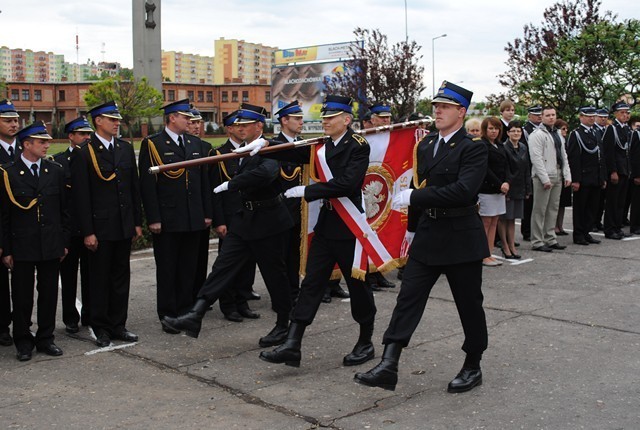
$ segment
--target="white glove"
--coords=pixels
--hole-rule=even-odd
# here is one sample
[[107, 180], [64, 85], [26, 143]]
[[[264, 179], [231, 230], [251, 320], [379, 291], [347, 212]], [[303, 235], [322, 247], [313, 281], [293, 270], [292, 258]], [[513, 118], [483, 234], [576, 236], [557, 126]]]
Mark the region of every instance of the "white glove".
[[284, 192], [284, 196], [287, 198], [300, 198], [304, 197], [304, 194], [305, 186], [296, 186], [289, 189]]
[[246, 145], [233, 150], [233, 152], [238, 153], [243, 153], [250, 152], [250, 155], [253, 156], [257, 154], [263, 147], [268, 146], [268, 141], [262, 138], [259, 138]]
[[408, 207], [410, 204], [410, 199], [413, 189], [407, 189], [395, 194], [392, 201], [392, 207], [395, 208]]
[[215, 187], [213, 191], [215, 194], [226, 191], [228, 190], [229, 182], [230, 181], [226, 181], [219, 185], [220, 186]]
[[400, 257], [406, 257], [408, 254], [409, 249], [413, 239], [415, 235], [415, 232], [411, 232], [407, 231], [405, 234], [405, 236], [401, 245], [400, 253]]

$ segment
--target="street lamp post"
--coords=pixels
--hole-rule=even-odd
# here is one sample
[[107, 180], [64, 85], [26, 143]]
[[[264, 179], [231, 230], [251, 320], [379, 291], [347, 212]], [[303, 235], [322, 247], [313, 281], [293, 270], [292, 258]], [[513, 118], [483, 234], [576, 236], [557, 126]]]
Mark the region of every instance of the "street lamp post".
[[447, 36], [447, 34], [442, 34], [442, 35], [432, 38], [432, 79], [433, 97], [435, 98], [436, 93], [435, 88], [435, 40], [441, 38], [443, 38]]

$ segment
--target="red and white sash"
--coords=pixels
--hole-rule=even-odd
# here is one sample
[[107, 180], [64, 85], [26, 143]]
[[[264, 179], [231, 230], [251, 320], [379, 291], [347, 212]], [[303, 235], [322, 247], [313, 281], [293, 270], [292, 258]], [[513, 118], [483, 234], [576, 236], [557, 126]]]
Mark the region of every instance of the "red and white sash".
[[[357, 239], [354, 253], [354, 257], [352, 267], [352, 277], [363, 280], [367, 271], [369, 260], [380, 271], [384, 272], [389, 266], [394, 267], [397, 265], [393, 258], [387, 250], [367, 221], [366, 215], [359, 210], [348, 197], [329, 198], [334, 209]], [[326, 161], [326, 149], [325, 145], [317, 145], [316, 150], [315, 165], [320, 181], [327, 182], [333, 178], [333, 175]]]

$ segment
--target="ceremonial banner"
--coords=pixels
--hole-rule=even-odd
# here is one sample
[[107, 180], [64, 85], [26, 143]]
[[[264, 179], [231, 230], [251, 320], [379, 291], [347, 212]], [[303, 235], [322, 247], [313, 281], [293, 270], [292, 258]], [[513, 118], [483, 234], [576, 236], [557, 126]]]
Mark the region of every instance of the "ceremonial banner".
[[[363, 184], [363, 197], [366, 220], [375, 232], [395, 264], [386, 264], [380, 271], [386, 271], [405, 264], [406, 255], [400, 254], [407, 226], [407, 208], [392, 208], [393, 195], [398, 192], [409, 188], [413, 175], [413, 148], [417, 141], [424, 136], [425, 129], [408, 128], [366, 136], [370, 146], [370, 157], [369, 166]], [[306, 204], [303, 199], [302, 231], [307, 233], [301, 242], [301, 272], [305, 271], [308, 246], [313, 235], [313, 229], [317, 220], [322, 202], [317, 200]], [[314, 166], [310, 165], [306, 170], [306, 183], [310, 184], [320, 179]], [[377, 267], [369, 259], [369, 271], [376, 271]], [[340, 273], [336, 266], [332, 278], [338, 278]]]

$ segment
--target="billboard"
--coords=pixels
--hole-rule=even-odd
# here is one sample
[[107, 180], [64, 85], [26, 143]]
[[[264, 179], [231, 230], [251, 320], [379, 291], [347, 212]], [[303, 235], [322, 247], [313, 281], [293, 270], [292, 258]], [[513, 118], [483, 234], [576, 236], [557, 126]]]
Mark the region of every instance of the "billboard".
[[[320, 111], [323, 99], [326, 94], [326, 83], [337, 73], [343, 73], [345, 69], [345, 62], [322, 63], [277, 67], [272, 68], [272, 112], [274, 113], [294, 100], [298, 100], [303, 109], [304, 121], [320, 121]], [[354, 113], [357, 112], [357, 104], [354, 104]]]
[[296, 48], [286, 49], [275, 51], [275, 65], [283, 65], [291, 63], [323, 61], [332, 60], [347, 59], [352, 57], [352, 47], [357, 46], [363, 47], [363, 41], [352, 41], [342, 43]]

